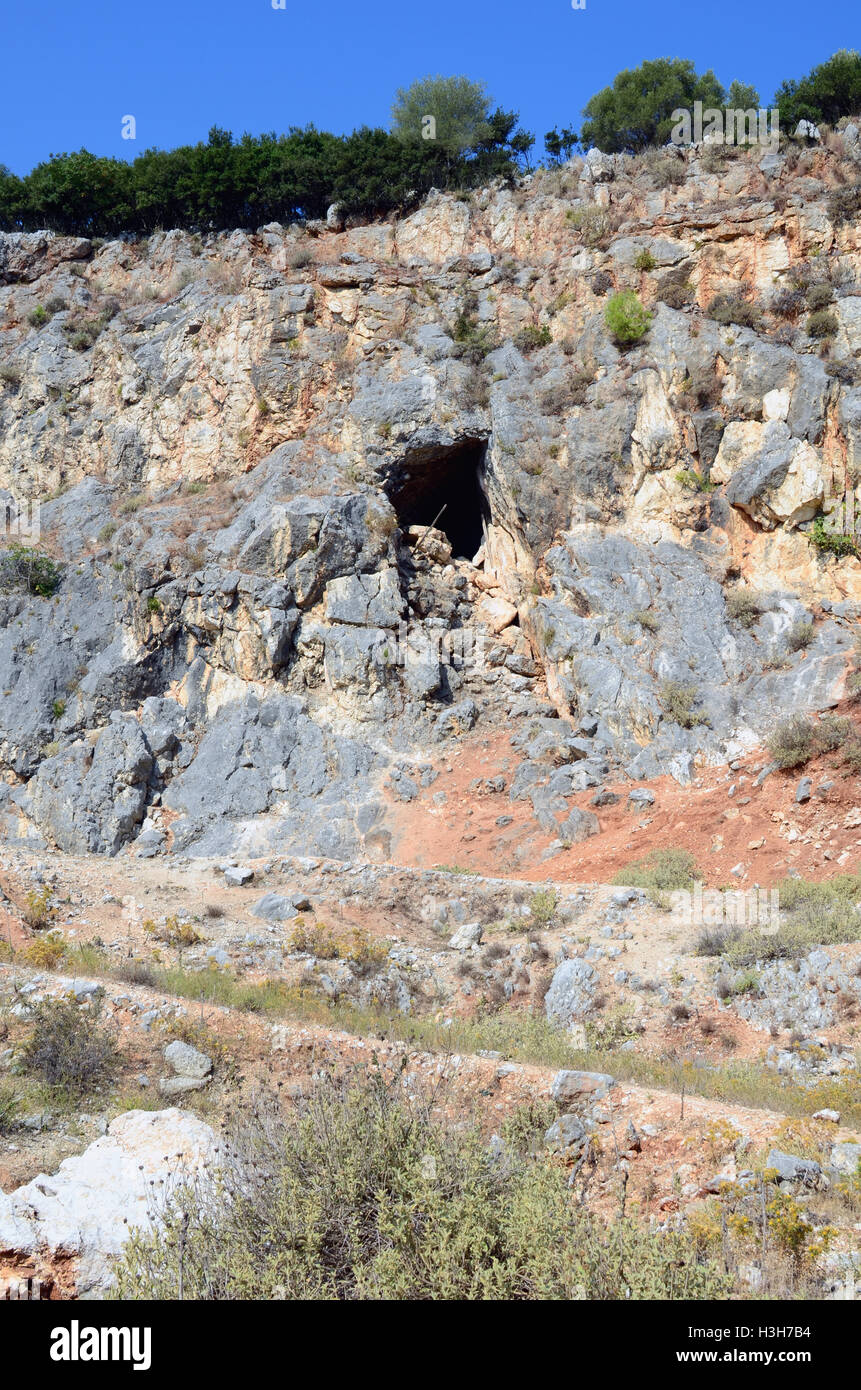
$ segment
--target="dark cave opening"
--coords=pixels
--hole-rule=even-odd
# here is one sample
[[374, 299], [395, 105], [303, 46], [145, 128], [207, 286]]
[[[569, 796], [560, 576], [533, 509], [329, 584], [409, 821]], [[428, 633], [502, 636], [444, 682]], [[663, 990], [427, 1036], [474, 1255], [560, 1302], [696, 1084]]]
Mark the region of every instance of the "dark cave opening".
[[419, 459], [411, 457], [388, 486], [387, 492], [402, 528], [414, 525], [434, 525], [449, 538], [454, 557], [472, 560], [484, 541], [484, 522], [490, 517], [487, 500], [482, 483], [486, 448], [486, 441], [472, 440], [454, 446], [443, 452], [430, 453]]

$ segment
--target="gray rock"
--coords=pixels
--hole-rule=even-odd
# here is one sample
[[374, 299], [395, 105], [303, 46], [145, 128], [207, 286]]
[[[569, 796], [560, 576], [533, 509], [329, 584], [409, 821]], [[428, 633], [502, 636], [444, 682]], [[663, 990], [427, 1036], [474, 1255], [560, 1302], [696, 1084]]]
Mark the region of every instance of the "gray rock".
[[861, 1143], [846, 1141], [834, 1145], [831, 1150], [829, 1165], [834, 1172], [842, 1176], [856, 1176], [861, 1170]]
[[808, 1185], [814, 1185], [822, 1173], [820, 1165], [816, 1162], [788, 1154], [773, 1147], [769, 1152], [766, 1161], [767, 1168], [776, 1170], [781, 1181], [798, 1182]]
[[227, 866], [224, 871], [224, 878], [226, 883], [231, 886], [243, 886], [252, 881], [254, 877], [254, 871], [249, 867]]
[[620, 795], [601, 787], [590, 799], [590, 804], [597, 807], [607, 806], [617, 804], [621, 799]]
[[655, 801], [655, 796], [654, 792], [647, 788], [635, 788], [628, 793], [628, 803], [635, 806], [644, 807], [652, 806]]
[[611, 903], [614, 908], [624, 908], [644, 901], [644, 894], [642, 889], [636, 888], [618, 888], [611, 895]]
[[271, 892], [265, 894], [255, 905], [252, 909], [252, 915], [265, 920], [280, 921], [292, 917], [302, 910], [307, 910], [310, 906], [309, 900], [302, 894], [283, 895]]
[[573, 1114], [564, 1114], [551, 1124], [545, 1135], [545, 1143], [552, 1152], [568, 1153], [572, 1151], [579, 1151], [585, 1144], [588, 1136], [584, 1124], [578, 1116]]
[[802, 804], [810, 800], [812, 791], [812, 779], [808, 777], [802, 777], [799, 782], [796, 789], [795, 800], [796, 804]]
[[144, 816], [148, 783], [154, 760], [136, 720], [119, 715], [99, 735], [94, 749], [85, 739], [44, 760], [19, 799], [24, 810], [67, 853], [115, 854], [131, 837]]
[[168, 1078], [161, 1078], [158, 1083], [159, 1093], [167, 1097], [175, 1096], [204, 1089], [211, 1082], [211, 1077], [200, 1079], [182, 1076], [175, 1076]]
[[551, 1084], [551, 1098], [558, 1103], [566, 1103], [587, 1096], [597, 1100], [605, 1098], [609, 1091], [615, 1084], [615, 1079], [608, 1074], [571, 1070], [562, 1070], [555, 1075]]
[[575, 958], [561, 962], [557, 967], [544, 1000], [546, 1016], [552, 1022], [565, 1027], [588, 1012], [597, 986], [597, 977], [594, 968], [585, 960]]
[[474, 700], [468, 698], [459, 702], [441, 713], [436, 720], [436, 728], [438, 735], [445, 736], [453, 734], [458, 735], [470, 730], [475, 726], [479, 716], [479, 709]]
[[163, 1054], [165, 1059], [171, 1066], [177, 1076], [201, 1080], [211, 1074], [213, 1065], [212, 1059], [192, 1046], [179, 1040], [175, 1040], [166, 1046]]
[[104, 987], [97, 982], [93, 981], [78, 979], [74, 979], [71, 988], [73, 994], [78, 1003], [95, 997], [104, 992]]
[[460, 927], [450, 939], [449, 946], [456, 950], [467, 950], [480, 943], [483, 933], [483, 926], [479, 923], [468, 923]]

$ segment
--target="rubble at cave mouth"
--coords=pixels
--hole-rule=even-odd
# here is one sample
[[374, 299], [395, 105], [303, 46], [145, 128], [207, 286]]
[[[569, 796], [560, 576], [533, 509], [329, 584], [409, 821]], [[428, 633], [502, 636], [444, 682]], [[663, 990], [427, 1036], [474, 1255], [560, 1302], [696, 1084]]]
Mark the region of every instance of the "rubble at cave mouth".
[[434, 526], [448, 537], [455, 558], [473, 559], [483, 543], [485, 524], [491, 517], [483, 483], [486, 443], [482, 441], [469, 441], [414, 464], [405, 465], [397, 477], [386, 489], [402, 529], [417, 525]]

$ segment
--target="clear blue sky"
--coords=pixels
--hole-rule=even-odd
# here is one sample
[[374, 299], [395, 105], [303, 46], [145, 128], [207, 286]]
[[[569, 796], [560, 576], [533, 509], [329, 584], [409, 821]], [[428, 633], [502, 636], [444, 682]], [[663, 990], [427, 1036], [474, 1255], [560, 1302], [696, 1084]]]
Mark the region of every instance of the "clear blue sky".
[[[460, 74], [483, 80], [499, 105], [520, 110], [522, 123], [540, 138], [554, 124], [579, 126], [582, 105], [621, 69], [660, 56], [692, 58], [698, 68], [712, 67], [726, 86], [734, 77], [755, 84], [766, 102], [782, 77], [800, 76], [839, 48], [859, 46], [858, 0], [772, 0], [768, 3], [734, 0], [682, 4], [675, 0], [586, 0], [586, 10], [575, 11], [567, 0], [291, 0], [279, 11], [265, 0], [4, 0], [0, 49], [3, 77], [0, 116], [0, 162], [23, 174], [48, 154], [82, 148], [128, 158], [153, 145], [165, 148], [204, 139], [211, 124], [255, 134], [310, 123], [341, 133], [363, 124], [386, 124], [395, 89], [429, 73]], [[120, 139], [122, 116], [136, 117], [137, 141]]]

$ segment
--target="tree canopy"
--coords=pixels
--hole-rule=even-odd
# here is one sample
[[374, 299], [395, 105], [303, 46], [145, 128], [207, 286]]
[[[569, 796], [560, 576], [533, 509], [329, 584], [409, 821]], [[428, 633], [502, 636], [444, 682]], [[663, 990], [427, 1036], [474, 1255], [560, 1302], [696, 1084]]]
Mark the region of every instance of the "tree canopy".
[[788, 128], [794, 127], [800, 119], [818, 123], [834, 124], [843, 117], [861, 112], [861, 56], [856, 50], [840, 50], [825, 62], [813, 68], [809, 74], [799, 81], [789, 80], [783, 82], [775, 94], [774, 103], [779, 109], [781, 122]]
[[149, 149], [130, 162], [82, 151], [52, 155], [22, 179], [0, 168], [0, 230], [48, 229], [67, 234], [106, 236], [128, 233], [148, 234], [158, 228], [183, 228], [202, 231], [259, 226], [274, 220], [285, 222], [322, 217], [333, 202], [347, 214], [378, 216], [416, 203], [432, 188], [470, 188], [494, 177], [512, 178], [532, 146], [533, 136], [519, 128], [516, 112], [489, 111], [468, 146], [458, 150], [437, 140], [403, 139], [385, 130], [364, 127], [341, 137], [309, 127], [289, 129], [288, 134], [233, 137], [232, 133], [213, 126], [207, 141], [170, 150]]
[[587, 118], [582, 130], [582, 142], [608, 153], [637, 152], [651, 145], [667, 143], [673, 125], [672, 112], [679, 108], [690, 109], [698, 99], [707, 107], [721, 107], [727, 94], [713, 72], [698, 74], [691, 60], [661, 58], [644, 62], [639, 68], [620, 71], [611, 85], [593, 96], [583, 110]]

